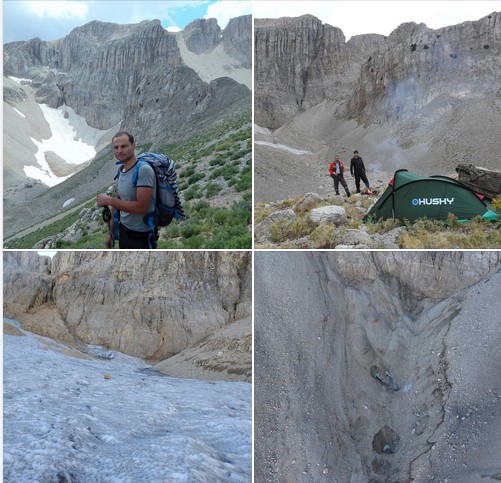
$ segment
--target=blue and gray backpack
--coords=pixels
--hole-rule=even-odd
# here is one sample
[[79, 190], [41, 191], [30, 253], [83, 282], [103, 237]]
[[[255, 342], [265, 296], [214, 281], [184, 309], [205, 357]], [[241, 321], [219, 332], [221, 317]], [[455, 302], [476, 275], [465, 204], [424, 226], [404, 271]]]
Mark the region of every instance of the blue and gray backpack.
[[[144, 219], [145, 223], [149, 225], [153, 231], [156, 226], [166, 226], [170, 224], [174, 218], [183, 221], [186, 217], [180, 200], [174, 161], [163, 154], [146, 152], [139, 155], [132, 178], [133, 186], [137, 185], [138, 174], [141, 165], [147, 163], [152, 167], [155, 173], [157, 186], [155, 204], [155, 212], [147, 213]], [[119, 211], [115, 209], [115, 228], [118, 227], [119, 216]], [[115, 178], [116, 180], [120, 176], [120, 167]]]

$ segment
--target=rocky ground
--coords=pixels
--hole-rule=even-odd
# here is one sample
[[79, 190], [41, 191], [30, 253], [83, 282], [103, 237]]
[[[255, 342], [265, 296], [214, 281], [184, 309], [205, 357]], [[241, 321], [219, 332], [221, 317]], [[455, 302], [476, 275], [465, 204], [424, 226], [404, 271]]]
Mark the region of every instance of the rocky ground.
[[284, 481], [315, 482], [350, 481], [380, 483], [391, 481], [481, 483], [498, 480], [501, 474], [500, 439], [501, 392], [498, 314], [500, 273], [499, 258], [495, 253], [359, 252], [256, 252], [255, 257], [255, 478], [260, 481], [275, 482]]
[[404, 228], [398, 227], [386, 232], [374, 233], [370, 225], [362, 224], [362, 219], [385, 188], [381, 185], [381, 189], [376, 187], [371, 195], [367, 195], [364, 190], [359, 194], [354, 194], [348, 198], [345, 194], [336, 195], [328, 194], [323, 196], [316, 193], [308, 193], [304, 196], [257, 205], [257, 213], [263, 213], [267, 216], [254, 227], [255, 248], [260, 249], [282, 248], [315, 249], [319, 248], [354, 249], [368, 249], [379, 248], [390, 249], [399, 248], [397, 241], [398, 236]]
[[[405, 149], [399, 145], [397, 133], [382, 125], [361, 126], [354, 121], [342, 121], [335, 118], [336, 105], [327, 101], [308, 110], [277, 130], [272, 131], [256, 126], [254, 159], [255, 179], [255, 202], [274, 201], [313, 192], [323, 195], [332, 191], [332, 183], [328, 173], [328, 166], [336, 154], [340, 155], [348, 170], [354, 150], [358, 150], [366, 165], [369, 181], [388, 183], [396, 169], [405, 169], [424, 175], [443, 175], [455, 177], [457, 165], [464, 162], [499, 170], [501, 165], [497, 159], [495, 143], [490, 143], [492, 153], [490, 157], [475, 158], [452, 155], [452, 146], [455, 154], [467, 151], [468, 139], [457, 139], [454, 135], [460, 128], [449, 129], [450, 123], [445, 121], [432, 138], [422, 138], [414, 145]], [[471, 109], [470, 116], [480, 120], [481, 112], [477, 109]], [[354, 189], [354, 179], [349, 173], [345, 177], [350, 188]]]
[[215, 380], [221, 379], [252, 382], [252, 321], [250, 317], [237, 321], [218, 331], [199, 344], [153, 366], [154, 369], [171, 376], [194, 379]]

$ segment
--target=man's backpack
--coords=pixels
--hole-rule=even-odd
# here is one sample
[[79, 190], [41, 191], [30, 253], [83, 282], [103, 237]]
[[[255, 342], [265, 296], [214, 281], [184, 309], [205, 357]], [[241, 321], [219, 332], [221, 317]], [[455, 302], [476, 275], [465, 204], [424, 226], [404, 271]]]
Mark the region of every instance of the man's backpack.
[[138, 161], [133, 176], [133, 187], [137, 185], [138, 172], [141, 165], [145, 162], [149, 163], [155, 172], [157, 184], [156, 201], [157, 220], [155, 224], [159, 226], [168, 226], [174, 217], [177, 220], [185, 220], [185, 214], [180, 199], [177, 184], [177, 175], [175, 169], [174, 161], [162, 154], [146, 152], [138, 156]]
[[[162, 154], [146, 152], [138, 155], [132, 178], [133, 187], [137, 187], [137, 183], [139, 170], [142, 164], [147, 163], [152, 167], [156, 177], [156, 187], [155, 214], [148, 213], [145, 217], [145, 223], [149, 225], [153, 231], [155, 226], [168, 226], [174, 218], [177, 220], [185, 220], [186, 217], [180, 200], [174, 161]], [[115, 180], [120, 176], [120, 167], [115, 178]], [[117, 219], [120, 213], [115, 213]], [[117, 220], [114, 221], [118, 225]]]

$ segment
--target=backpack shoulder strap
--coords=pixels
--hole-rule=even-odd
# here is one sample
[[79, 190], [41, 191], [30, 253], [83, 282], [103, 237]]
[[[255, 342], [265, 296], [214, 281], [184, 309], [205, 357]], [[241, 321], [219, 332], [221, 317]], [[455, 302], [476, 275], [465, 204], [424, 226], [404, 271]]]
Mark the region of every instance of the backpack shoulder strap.
[[116, 176], [115, 175], [114, 180], [117, 180], [119, 177], [122, 170], [123, 164], [119, 162], [114, 163], [118, 166], [118, 168]]
[[137, 185], [139, 170], [140, 168], [146, 161], [140, 158], [138, 158], [138, 160], [134, 169], [134, 171], [132, 177], [132, 183], [135, 188]]

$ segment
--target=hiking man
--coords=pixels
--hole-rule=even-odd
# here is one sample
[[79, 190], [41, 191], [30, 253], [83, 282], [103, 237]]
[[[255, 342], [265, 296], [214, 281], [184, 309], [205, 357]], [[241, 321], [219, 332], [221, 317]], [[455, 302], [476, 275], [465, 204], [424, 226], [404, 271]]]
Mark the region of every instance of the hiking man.
[[367, 178], [364, 164], [362, 159], [359, 155], [358, 150], [354, 150], [354, 157], [351, 159], [350, 168], [351, 175], [355, 177], [355, 182], [357, 193], [360, 193], [360, 180], [362, 180], [366, 186], [367, 190], [370, 190], [369, 182]]
[[[118, 228], [120, 249], [152, 249], [157, 247], [158, 231], [156, 225], [153, 229], [145, 221], [146, 215], [155, 211], [156, 177], [153, 168], [147, 163], [142, 163], [137, 174], [137, 186], [133, 185], [132, 177], [138, 162], [135, 153], [136, 144], [132, 135], [122, 130], [113, 136], [112, 143], [115, 156], [121, 165], [118, 176], [118, 198], [104, 194], [97, 195], [97, 204], [101, 207], [109, 206], [121, 213]], [[106, 242], [107, 249], [113, 247], [113, 225], [110, 225], [110, 234]]]
[[344, 178], [344, 174], [345, 168], [343, 163], [337, 154], [334, 161], [330, 163], [329, 168], [329, 172], [334, 181], [334, 187], [336, 195], [339, 195], [339, 182], [343, 186], [345, 190], [348, 197], [352, 196], [351, 195], [346, 182]]

